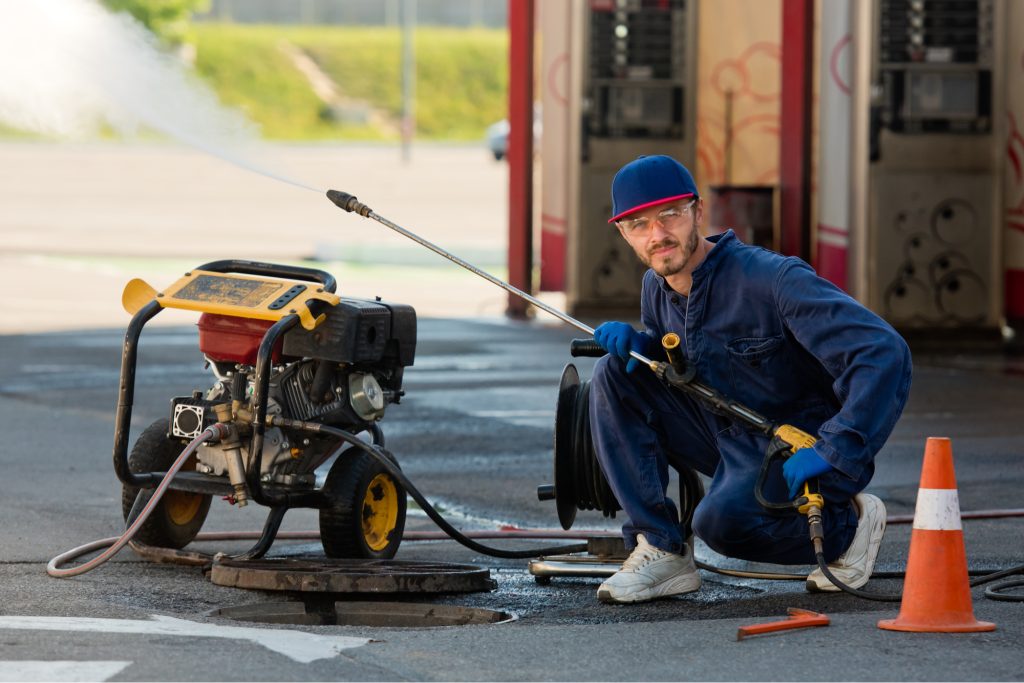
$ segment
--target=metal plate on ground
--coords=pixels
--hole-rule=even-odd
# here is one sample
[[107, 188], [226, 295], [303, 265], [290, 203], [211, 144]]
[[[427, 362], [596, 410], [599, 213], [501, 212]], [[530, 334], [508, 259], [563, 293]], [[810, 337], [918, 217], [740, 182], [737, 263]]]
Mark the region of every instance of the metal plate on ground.
[[547, 583], [551, 577], [560, 576], [606, 578], [611, 576], [621, 568], [623, 559], [617, 558], [600, 557], [589, 555], [566, 555], [542, 557], [529, 562], [528, 569], [539, 583]]
[[210, 616], [225, 618], [238, 621], [274, 624], [311, 625], [334, 625], [421, 628], [429, 627], [498, 624], [515, 620], [515, 615], [504, 612], [480, 608], [427, 603], [391, 602], [335, 601], [331, 598], [321, 598], [327, 602], [313, 604], [298, 602], [270, 602], [221, 608], [210, 612]]
[[212, 583], [223, 586], [274, 591], [349, 593], [439, 593], [488, 591], [496, 587], [488, 569], [471, 565], [388, 560], [308, 559], [283, 558], [255, 560], [224, 560], [214, 564], [210, 576]]

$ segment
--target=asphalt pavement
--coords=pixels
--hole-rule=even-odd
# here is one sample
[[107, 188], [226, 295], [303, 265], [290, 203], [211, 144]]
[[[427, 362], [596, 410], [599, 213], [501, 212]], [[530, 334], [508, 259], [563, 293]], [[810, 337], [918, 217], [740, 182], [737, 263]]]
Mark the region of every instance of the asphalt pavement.
[[[44, 567], [60, 551], [121, 532], [120, 488], [110, 461], [124, 315], [119, 292], [128, 279], [140, 276], [161, 287], [201, 262], [230, 257], [298, 262], [312, 257], [338, 277], [342, 294], [413, 304], [420, 315], [416, 362], [405, 374], [406, 397], [380, 423], [403, 469], [426, 496], [462, 529], [557, 528], [554, 503], [537, 501], [536, 485], [551, 482], [554, 410], [561, 367], [572, 360], [588, 378], [593, 360], [569, 358], [568, 343], [577, 331], [550, 319], [507, 321], [504, 292], [335, 208], [325, 199], [168, 145], [62, 145], [5, 142], [0, 150], [0, 282], [5, 289], [0, 335], [0, 680], [1022, 680], [1023, 605], [986, 599], [979, 588], [972, 591], [977, 617], [998, 624], [995, 632], [963, 635], [895, 633], [876, 629], [877, 620], [895, 616], [898, 606], [841, 595], [808, 595], [801, 581], [736, 578], [703, 571], [704, 587], [695, 594], [636, 606], [608, 606], [596, 601], [597, 578], [559, 577], [542, 586], [528, 573], [526, 561], [493, 559], [448, 541], [402, 542], [399, 560], [472, 564], [489, 569], [496, 588], [478, 593], [402, 597], [402, 601], [490, 610], [510, 617], [503, 624], [419, 627], [257, 624], [210, 616], [222, 608], [300, 600], [302, 596], [215, 586], [200, 568], [147, 562], [128, 550], [93, 572], [71, 579], [50, 579]], [[870, 491], [883, 498], [891, 515], [913, 514], [927, 436], [952, 438], [962, 511], [1023, 507], [1024, 361], [1007, 355], [917, 355], [909, 406], [880, 455]], [[475, 147], [418, 147], [407, 166], [393, 147], [319, 145], [274, 147], [271, 167], [310, 183], [352, 191], [381, 213], [500, 276], [504, 242], [506, 169]], [[209, 386], [192, 314], [164, 312], [143, 335], [132, 436], [168, 412], [168, 399]], [[1021, 519], [965, 520], [964, 542], [971, 567], [994, 570], [1023, 562]], [[830, 626], [735, 641], [740, 625], [783, 619], [791, 606], [828, 614]], [[267, 511], [256, 504], [240, 510], [216, 499], [204, 531], [257, 530]], [[877, 570], [900, 570], [906, 565], [910, 526], [891, 524], [884, 538]], [[315, 541], [279, 541], [270, 556], [316, 560], [324, 556]], [[622, 521], [580, 511], [574, 529], [614, 531]], [[283, 521], [287, 531], [316, 530], [316, 512], [295, 509]], [[718, 567], [772, 570], [718, 557], [698, 543], [697, 557]], [[204, 552], [241, 553], [252, 541], [201, 544]], [[410, 511], [409, 530], [433, 530], [423, 513]], [[897, 592], [899, 581], [879, 578], [869, 589]], [[542, 541], [502, 540], [491, 543], [522, 550]], [[382, 597], [381, 613], [395, 600]]]
[[[988, 600], [975, 588], [975, 614], [998, 625], [992, 633], [953, 635], [900, 634], [876, 629], [878, 619], [895, 617], [897, 606], [843, 595], [810, 595], [799, 582], [740, 579], [705, 572], [701, 592], [638, 606], [607, 606], [596, 601], [598, 579], [557, 577], [548, 585], [538, 585], [522, 561], [493, 559], [446, 541], [402, 543], [399, 560], [473, 563], [490, 569], [497, 587], [491, 592], [403, 599], [492, 610], [517, 617], [506, 624], [425, 628], [337, 626], [273, 626], [232, 622], [208, 615], [217, 608], [298, 599], [295, 595], [214, 586], [199, 568], [147, 563], [127, 551], [92, 573], [73, 579], [50, 579], [43, 570], [48, 559], [71, 546], [118, 533], [120, 488], [110, 464], [113, 407], [115, 403], [121, 329], [0, 337], [0, 405], [5, 437], [2, 453], [0, 562], [0, 659], [6, 663], [63, 660], [124, 665], [110, 680], [1019, 680], [1024, 673], [1019, 656], [1024, 628], [1022, 605]], [[551, 451], [555, 395], [573, 330], [548, 321], [512, 322], [499, 318], [425, 319], [421, 320], [416, 364], [406, 371], [406, 397], [382, 421], [389, 445], [416, 486], [462, 528], [491, 529], [507, 524], [530, 528], [557, 528], [554, 504], [536, 500], [535, 485], [551, 481]], [[890, 514], [912, 514], [926, 436], [952, 438], [962, 510], [1020, 507], [1022, 422], [1017, 418], [1024, 394], [1019, 362], [1003, 356], [918, 358], [909, 406], [879, 458], [871, 490], [885, 500]], [[207, 385], [194, 327], [161, 327], [144, 333], [133, 434], [167, 411], [167, 399]], [[284, 628], [312, 635], [349, 637], [363, 643], [305, 663], [226, 631], [220, 640], [203, 634], [204, 624], [262, 629]], [[998, 569], [1022, 562], [1020, 519], [964, 521], [965, 544], [972, 567]], [[826, 613], [830, 627], [736, 641], [737, 626], [784, 618], [789, 606]], [[240, 511], [216, 500], [204, 530], [257, 529], [265, 511], [254, 505]], [[890, 526], [883, 543], [878, 570], [900, 570], [906, 563], [910, 527]], [[278, 541], [271, 556], [322, 558], [318, 543]], [[138, 624], [155, 616], [192, 623], [185, 631], [144, 632]], [[614, 529], [619, 521], [580, 511], [574, 528]], [[286, 530], [316, 529], [315, 513], [294, 510], [286, 518]], [[130, 620], [135, 631], [111, 634], [87, 619]], [[698, 545], [698, 558], [724, 566], [766, 569], [720, 558]], [[248, 544], [203, 545], [205, 551], [239, 552]], [[60, 623], [12, 622], [12, 617], [62, 617]], [[870, 589], [895, 592], [898, 581], [875, 580]], [[413, 512], [410, 529], [432, 529], [430, 521]], [[540, 541], [492, 541], [509, 548], [531, 547]], [[592, 361], [576, 361], [586, 378]], [[31, 674], [25, 663], [10, 670]]]

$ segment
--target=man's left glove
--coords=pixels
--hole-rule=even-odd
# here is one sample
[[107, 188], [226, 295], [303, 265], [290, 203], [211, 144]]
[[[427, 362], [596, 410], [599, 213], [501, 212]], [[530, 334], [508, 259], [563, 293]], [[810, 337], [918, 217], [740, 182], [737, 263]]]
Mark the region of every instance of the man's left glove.
[[613, 321], [604, 323], [596, 328], [594, 332], [594, 340], [607, 351], [627, 362], [625, 371], [632, 372], [639, 365], [639, 361], [631, 356], [629, 352], [634, 351], [646, 355], [653, 339], [646, 334], [638, 331], [626, 323]]
[[808, 480], [826, 473], [834, 469], [831, 465], [820, 457], [812, 447], [799, 449], [783, 463], [783, 475], [789, 487], [789, 497], [792, 499], [797, 497], [801, 491], [801, 486]]

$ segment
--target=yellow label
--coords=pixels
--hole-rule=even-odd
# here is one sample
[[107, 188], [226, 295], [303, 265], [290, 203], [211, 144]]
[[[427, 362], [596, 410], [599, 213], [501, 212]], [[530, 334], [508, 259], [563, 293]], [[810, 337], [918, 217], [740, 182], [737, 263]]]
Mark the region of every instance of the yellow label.
[[815, 437], [791, 425], [781, 425], [776, 430], [774, 434], [785, 442], [791, 445], [794, 452], [799, 449], [813, 446], [817, 440]]
[[290, 283], [243, 279], [221, 275], [199, 275], [173, 295], [177, 299], [251, 308], [259, 306], [262, 302], [287, 288]]

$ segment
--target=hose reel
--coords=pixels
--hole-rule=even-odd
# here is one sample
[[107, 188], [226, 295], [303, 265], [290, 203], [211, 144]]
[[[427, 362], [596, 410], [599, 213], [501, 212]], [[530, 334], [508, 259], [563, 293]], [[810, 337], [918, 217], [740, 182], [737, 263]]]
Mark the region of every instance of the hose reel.
[[[576, 367], [570, 362], [563, 370], [559, 385], [555, 419], [553, 466], [554, 484], [538, 486], [537, 495], [540, 500], [555, 500], [558, 518], [562, 527], [567, 530], [572, 527], [578, 510], [598, 510], [606, 517], [614, 518], [616, 513], [622, 509], [606, 479], [596, 455], [591, 435], [589, 411], [590, 380], [581, 381]], [[691, 534], [691, 524], [694, 511], [704, 494], [703, 486], [695, 470], [682, 466], [679, 470], [679, 491], [678, 504], [685, 538]], [[573, 357], [605, 355], [605, 351], [592, 340], [573, 340], [570, 349]]]

